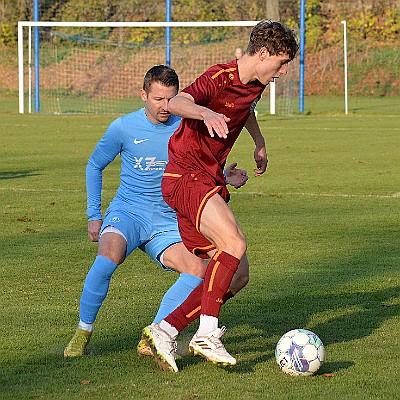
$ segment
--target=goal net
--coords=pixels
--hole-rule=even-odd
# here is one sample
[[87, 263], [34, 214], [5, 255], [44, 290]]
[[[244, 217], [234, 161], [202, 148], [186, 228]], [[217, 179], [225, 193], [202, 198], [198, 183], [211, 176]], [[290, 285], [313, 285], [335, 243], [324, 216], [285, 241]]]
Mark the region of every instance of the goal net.
[[[185, 87], [212, 65], [231, 61], [234, 57], [234, 52], [237, 47], [246, 48], [251, 28], [257, 23], [253, 21], [162, 23], [115, 23], [19, 22], [19, 90], [20, 112], [39, 111], [45, 113], [126, 113], [141, 106], [139, 94], [146, 71], [156, 64], [167, 64], [167, 59], [179, 75], [181, 88]], [[280, 78], [276, 85], [276, 113], [289, 114], [293, 111], [294, 82], [294, 73]], [[38, 29], [40, 40], [38, 65], [34, 65], [33, 27]], [[170, 41], [167, 45], [165, 38], [167, 26], [170, 31]], [[267, 89], [263, 98], [266, 103], [270, 101]], [[35, 102], [39, 98], [39, 108]]]

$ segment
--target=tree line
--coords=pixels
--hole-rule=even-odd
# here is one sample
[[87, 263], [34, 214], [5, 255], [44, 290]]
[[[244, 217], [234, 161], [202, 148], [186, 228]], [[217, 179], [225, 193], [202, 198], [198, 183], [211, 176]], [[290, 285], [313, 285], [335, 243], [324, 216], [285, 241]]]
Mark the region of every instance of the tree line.
[[[350, 38], [356, 40], [368, 39], [383, 42], [394, 42], [399, 40], [400, 21], [399, 0], [357, 0], [353, 1], [339, 0], [307, 0], [306, 9], [307, 45], [313, 48], [319, 48], [333, 44], [341, 40], [342, 31], [341, 20], [346, 19]], [[299, 23], [299, 0], [212, 0], [172, 0], [172, 21], [189, 21], [258, 20], [271, 16], [284, 22], [293, 28], [297, 28]], [[165, 2], [141, 0], [39, 0], [39, 13], [42, 21], [165, 21]], [[17, 20], [33, 20], [33, 0], [0, 0], [0, 44], [7, 46], [15, 46], [17, 38]], [[152, 39], [148, 36], [147, 41]]]

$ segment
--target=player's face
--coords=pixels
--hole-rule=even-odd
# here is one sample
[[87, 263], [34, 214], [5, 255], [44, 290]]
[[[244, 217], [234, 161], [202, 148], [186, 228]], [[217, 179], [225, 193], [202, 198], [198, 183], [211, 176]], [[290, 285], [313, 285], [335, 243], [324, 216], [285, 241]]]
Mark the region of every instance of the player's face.
[[157, 82], [153, 82], [150, 87], [148, 94], [142, 88], [141, 92], [141, 96], [142, 100], [146, 103], [145, 110], [147, 116], [150, 121], [156, 124], [168, 122], [170, 114], [167, 110], [169, 100], [177, 94], [177, 89], [173, 86], [165, 86]]
[[288, 68], [288, 64], [290, 60], [289, 56], [285, 54], [271, 56], [267, 50], [261, 50], [258, 55], [259, 57], [259, 61], [256, 68], [256, 77], [259, 81], [265, 85], [273, 81], [278, 78], [282, 75], [286, 75]]

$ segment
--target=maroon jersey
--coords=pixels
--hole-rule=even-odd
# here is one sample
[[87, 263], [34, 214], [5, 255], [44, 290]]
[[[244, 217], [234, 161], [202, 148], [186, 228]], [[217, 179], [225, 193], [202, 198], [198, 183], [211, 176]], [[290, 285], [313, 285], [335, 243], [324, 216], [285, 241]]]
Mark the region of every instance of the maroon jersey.
[[183, 119], [179, 127], [170, 139], [169, 146], [169, 163], [166, 169], [166, 173], [181, 174], [197, 170], [203, 170], [215, 178], [217, 184], [225, 185], [223, 170], [228, 154], [248, 119], [250, 112], [266, 87], [257, 80], [244, 85], [239, 78], [236, 60], [226, 64], [219, 64], [210, 68], [183, 91], [191, 95], [196, 104], [207, 107], [215, 112], [223, 114], [231, 120], [227, 123], [229, 131], [227, 139], [219, 138], [216, 134], [214, 138], [210, 137], [207, 127], [202, 120]]

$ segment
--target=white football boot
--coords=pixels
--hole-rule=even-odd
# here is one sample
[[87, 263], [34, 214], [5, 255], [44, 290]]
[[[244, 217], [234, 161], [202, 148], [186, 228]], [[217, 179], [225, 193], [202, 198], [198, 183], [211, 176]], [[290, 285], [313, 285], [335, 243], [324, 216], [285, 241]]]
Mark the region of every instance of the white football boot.
[[224, 366], [232, 366], [236, 365], [236, 359], [229, 354], [226, 350], [223, 344], [219, 338], [226, 332], [226, 328], [224, 327], [218, 328], [204, 336], [198, 336], [196, 332], [189, 344], [189, 351], [196, 355], [200, 355], [209, 361]]
[[175, 338], [171, 337], [167, 332], [160, 328], [159, 324], [153, 324], [155, 325], [150, 325], [144, 328], [142, 333], [142, 337], [152, 352], [155, 360], [158, 364], [160, 368], [165, 371], [178, 372], [178, 368], [176, 364], [174, 356], [177, 348], [177, 344]]

